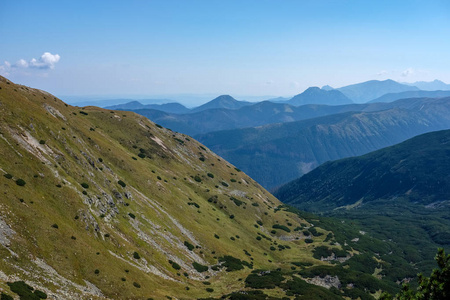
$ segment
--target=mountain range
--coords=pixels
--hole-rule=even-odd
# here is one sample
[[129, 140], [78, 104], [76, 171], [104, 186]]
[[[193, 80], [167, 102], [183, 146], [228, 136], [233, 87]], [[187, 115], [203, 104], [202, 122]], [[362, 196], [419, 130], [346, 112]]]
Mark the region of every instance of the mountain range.
[[400, 99], [415, 98], [420, 98], [424, 97], [433, 98], [446, 97], [450, 97], [450, 91], [444, 91], [440, 90], [432, 91], [425, 91], [422, 90], [418, 91], [409, 91], [397, 93], [389, 93], [368, 102], [368, 103], [387, 102], [392, 102]]
[[379, 103], [381, 108], [387, 104], [391, 107], [375, 111], [339, 113], [301, 121], [266, 125], [258, 127], [212, 132], [194, 136], [200, 141], [244, 171], [266, 188], [272, 189], [290, 181], [310, 171], [325, 161], [359, 155], [403, 141], [416, 135], [431, 131], [450, 128], [450, 98], [431, 99], [427, 98], [402, 99], [391, 103]]
[[395, 81], [389, 79], [382, 81], [375, 80], [367, 81], [362, 83], [354, 84], [336, 89], [341, 92], [346, 96], [356, 103], [365, 103], [369, 101], [377, 98], [389, 93], [396, 93], [408, 91], [415, 91], [420, 89], [417, 87], [399, 83]]
[[[450, 90], [450, 85], [438, 80], [427, 82], [401, 83], [390, 80], [378, 81], [378, 79], [350, 85], [335, 89], [327, 84], [321, 88], [312, 87], [307, 89], [303, 92], [293, 97], [280, 97], [268, 99], [264, 101], [289, 103], [290, 100], [295, 99], [292, 105], [316, 104], [337, 105], [355, 102], [360, 103], [371, 101], [386, 94], [399, 93], [406, 91], [413, 91], [422, 90], [427, 91]], [[244, 106], [249, 101], [239, 101], [227, 95], [222, 95], [198, 107], [191, 109], [187, 108], [173, 100], [165, 99], [149, 99], [139, 100], [138, 104], [136, 100], [122, 99], [86, 100], [86, 97], [66, 96], [63, 98], [78, 106], [95, 106], [104, 107], [110, 109], [130, 110], [137, 109], [155, 109], [171, 113], [184, 113], [200, 111], [205, 109], [220, 108], [224, 108], [235, 109]], [[176, 95], [175, 99], [186, 101], [193, 100], [193, 95]], [[197, 98], [206, 99], [207, 95], [198, 95]], [[175, 103], [179, 104], [173, 110], [170, 106]], [[344, 91], [343, 95], [336, 92]], [[325, 93], [334, 90], [334, 93]], [[170, 104], [169, 106], [161, 105], [163, 104]]]
[[[134, 102], [122, 105], [111, 106], [107, 108], [133, 111], [142, 115], [161, 125], [181, 133], [192, 135], [222, 130], [258, 126], [273, 123], [280, 123], [296, 121], [348, 111], [370, 111], [389, 108], [380, 106], [364, 106], [367, 104], [350, 104], [351, 100], [338, 90], [328, 87], [322, 89], [312, 87], [288, 100], [283, 98], [255, 103], [237, 100], [228, 95], [222, 95], [201, 106], [189, 110], [180, 104], [171, 103], [163, 105], [144, 105]], [[362, 94], [369, 98], [369, 103], [382, 102], [391, 102], [396, 100], [417, 97], [445, 97], [450, 95], [448, 91], [421, 91], [414, 87], [400, 84], [391, 80], [384, 81], [370, 81], [341, 88], [351, 94]], [[400, 90], [408, 90], [405, 92], [396, 92]], [[383, 96], [374, 99], [378, 94]], [[325, 107], [324, 105], [332, 106], [334, 107]]]
[[151, 109], [158, 110], [164, 112], [178, 114], [187, 113], [191, 110], [187, 108], [181, 104], [173, 102], [172, 103], [158, 104], [145, 104], [147, 105], [142, 104], [138, 101], [132, 101], [124, 104], [113, 105], [111, 106], [106, 106], [105, 109], [120, 110], [130, 110], [147, 109]]
[[447, 84], [440, 80], [436, 80], [438, 79], [435, 80], [430, 82], [420, 81], [412, 83], [402, 83], [404, 84], [417, 87], [422, 90], [432, 91], [437, 90], [450, 90], [450, 84]]
[[[140, 109], [130, 110], [146, 117], [163, 126], [171, 129], [175, 131], [191, 135], [201, 134], [216, 131], [258, 126], [275, 123], [283, 123], [297, 121], [346, 112], [367, 111], [374, 111], [394, 108], [398, 103], [378, 103], [358, 104], [336, 105], [317, 105], [313, 104], [297, 106], [290, 105], [286, 103], [275, 103], [268, 101], [264, 101], [254, 104], [245, 106], [239, 109], [214, 109], [204, 110], [198, 113], [178, 114], [172, 114], [152, 109]], [[402, 102], [405, 106], [408, 103]]]

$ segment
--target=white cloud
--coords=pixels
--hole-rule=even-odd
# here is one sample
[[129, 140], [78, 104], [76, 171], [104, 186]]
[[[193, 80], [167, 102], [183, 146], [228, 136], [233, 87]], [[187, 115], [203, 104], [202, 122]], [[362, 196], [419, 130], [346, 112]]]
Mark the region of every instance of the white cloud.
[[41, 55], [41, 56], [38, 61], [34, 58], [30, 61], [29, 65], [31, 68], [46, 69], [54, 69], [55, 64], [60, 60], [60, 55], [56, 54], [54, 55], [49, 52], [45, 52], [45, 53]]
[[388, 72], [389, 71], [383, 70], [379, 72], [378, 71], [377, 76], [383, 76], [388, 74]]
[[16, 62], [13, 66], [13, 67], [20, 68], [28, 68], [29, 65], [28, 62], [23, 59], [20, 59], [20, 60]]
[[[52, 54], [49, 52], [44, 52], [39, 59], [32, 58], [30, 61], [23, 59], [19, 59], [16, 63], [12, 64], [6, 60], [0, 67], [0, 74], [5, 76], [9, 76], [12, 72], [21, 70], [30, 69], [39, 69], [43, 70], [50, 69], [54, 69], [56, 63], [58, 63], [61, 57], [57, 54]], [[23, 73], [26, 74], [28, 73]]]
[[402, 78], [403, 77], [407, 77], [411, 75], [415, 74], [415, 72], [413, 68], [409, 68], [405, 70], [401, 73]]

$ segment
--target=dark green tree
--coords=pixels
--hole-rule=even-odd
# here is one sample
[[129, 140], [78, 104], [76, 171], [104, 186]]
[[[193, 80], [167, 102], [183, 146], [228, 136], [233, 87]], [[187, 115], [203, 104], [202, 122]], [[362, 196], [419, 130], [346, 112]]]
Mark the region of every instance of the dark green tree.
[[423, 276], [423, 274], [418, 274], [419, 285], [417, 290], [412, 290], [409, 285], [404, 285], [400, 293], [394, 296], [394, 297], [387, 293], [383, 293], [380, 298], [380, 300], [443, 300], [450, 299], [450, 254], [446, 255], [444, 249], [439, 248], [435, 258], [439, 268], [434, 269], [429, 277]]

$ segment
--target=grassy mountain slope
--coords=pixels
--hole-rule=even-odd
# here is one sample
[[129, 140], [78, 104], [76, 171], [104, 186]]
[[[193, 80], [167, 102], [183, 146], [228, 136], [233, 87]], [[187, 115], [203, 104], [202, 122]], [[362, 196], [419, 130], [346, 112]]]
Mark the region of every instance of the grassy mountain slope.
[[412, 91], [419, 90], [419, 88], [412, 86], [405, 85], [389, 79], [383, 81], [373, 80], [355, 84], [350, 85], [336, 89], [356, 103], [365, 103], [369, 101], [379, 97], [385, 94], [392, 93], [397, 93], [407, 91]]
[[[69, 106], [46, 92], [17, 85], [0, 76], [0, 184], [2, 192], [0, 206], [0, 287], [7, 295], [13, 293], [6, 283], [22, 280], [34, 288], [44, 292], [51, 298], [78, 299], [138, 299], [174, 297], [178, 299], [190, 299], [202, 297], [218, 297], [236, 291], [258, 292], [261, 286], [253, 281], [245, 282], [253, 270], [277, 270], [289, 278], [297, 267], [293, 263], [303, 266], [331, 265], [313, 254], [315, 247], [332, 245], [327, 232], [296, 214], [279, 208], [280, 202], [249, 177], [189, 137], [161, 127], [134, 113], [107, 110], [94, 107], [81, 108]], [[341, 299], [340, 295], [302, 280], [296, 276], [295, 281], [302, 286], [302, 291], [293, 291], [294, 287], [278, 284], [263, 293], [280, 298], [289, 294], [322, 294], [329, 298]]]
[[363, 112], [350, 112], [283, 124], [274, 124], [258, 127], [208, 133], [196, 136], [200, 141], [247, 173], [266, 188], [273, 188], [290, 181], [308, 172], [325, 161], [364, 154], [402, 141], [425, 132], [450, 128], [450, 98], [441, 98], [439, 99], [410, 99], [400, 100], [391, 104], [393, 108], [379, 111]]
[[450, 247], [450, 193], [448, 189], [450, 182], [449, 170], [450, 166], [450, 130], [445, 130], [423, 134], [396, 145], [361, 156], [325, 163], [309, 173], [281, 187], [275, 194], [281, 200], [302, 209], [336, 217], [356, 225], [366, 232], [380, 239], [392, 241], [402, 249], [402, 256], [422, 272], [429, 272], [433, 265], [433, 258], [437, 247]]

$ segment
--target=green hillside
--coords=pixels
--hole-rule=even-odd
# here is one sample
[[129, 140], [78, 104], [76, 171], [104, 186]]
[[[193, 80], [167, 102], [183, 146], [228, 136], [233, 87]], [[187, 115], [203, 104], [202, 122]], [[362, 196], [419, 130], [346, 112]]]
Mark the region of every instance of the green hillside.
[[366, 232], [380, 239], [393, 241], [402, 249], [404, 257], [421, 271], [429, 271], [434, 264], [433, 259], [437, 247], [450, 247], [450, 193], [449, 189], [450, 183], [450, 130], [445, 130], [423, 134], [399, 144], [358, 157], [349, 158], [325, 163], [304, 176], [285, 185], [276, 191], [275, 195], [281, 200], [300, 209], [338, 218], [347, 222], [352, 222]]
[[365, 203], [379, 199], [392, 199], [398, 197], [406, 198], [412, 202], [424, 205], [437, 205], [445, 200], [450, 199], [450, 172], [450, 130], [444, 130], [425, 134], [415, 137], [397, 145], [381, 149], [359, 157], [354, 157], [325, 163], [302, 177], [282, 187], [276, 192], [276, 196], [285, 202], [298, 205], [311, 211], [326, 211], [354, 204], [360, 201]]
[[[1, 187], [0, 218], [0, 286], [2, 297], [21, 295], [22, 299], [58, 298], [69, 299], [190, 299], [210, 297], [236, 299], [280, 299], [289, 295], [311, 300], [317, 295], [330, 299], [340, 299], [349, 292], [338, 288], [331, 290], [318, 285], [324, 280], [299, 273], [320, 266], [333, 266], [337, 261], [320, 260], [316, 247], [332, 247], [350, 257], [359, 257], [352, 247], [341, 248], [337, 241], [343, 245], [347, 237], [331, 239], [331, 227], [323, 228], [315, 218], [307, 220], [299, 214], [281, 206], [280, 202], [245, 174], [188, 136], [163, 128], [136, 114], [89, 107], [82, 108], [69, 106], [48, 93], [16, 84], [0, 76], [0, 183]], [[362, 282], [355, 290], [371, 298], [382, 290], [395, 290], [396, 284], [380, 280], [368, 274], [376, 288], [367, 293]]]

